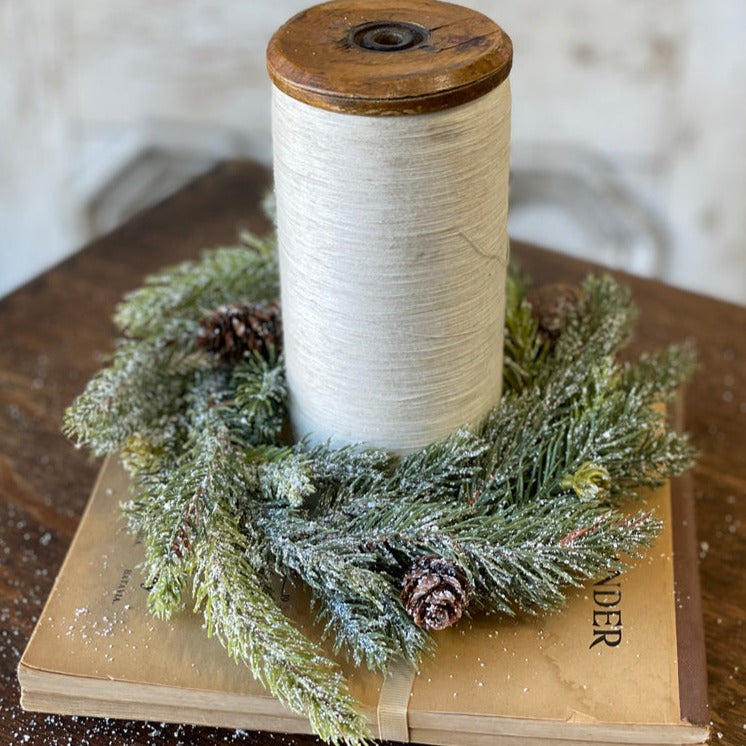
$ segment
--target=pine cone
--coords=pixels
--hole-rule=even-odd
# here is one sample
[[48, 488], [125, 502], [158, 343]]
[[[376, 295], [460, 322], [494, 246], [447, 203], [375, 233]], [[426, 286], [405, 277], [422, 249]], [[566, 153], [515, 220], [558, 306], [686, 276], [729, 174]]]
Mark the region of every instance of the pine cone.
[[407, 611], [417, 626], [434, 630], [441, 630], [456, 624], [460, 619], [469, 601], [470, 585], [462, 569], [447, 559], [433, 555], [428, 555], [419, 558], [404, 577], [401, 596]]
[[235, 363], [256, 350], [266, 359], [269, 359], [271, 348], [279, 352], [282, 342], [282, 326], [280, 310], [276, 302], [269, 305], [256, 304], [232, 305], [222, 305], [212, 311], [201, 320], [197, 340], [198, 345], [217, 357], [224, 363]]
[[582, 297], [582, 291], [576, 286], [564, 283], [553, 283], [530, 289], [527, 294], [526, 299], [531, 304], [534, 317], [538, 320], [539, 332], [545, 343], [552, 345], [556, 343], [561, 334], [562, 329], [571, 310], [578, 304]]

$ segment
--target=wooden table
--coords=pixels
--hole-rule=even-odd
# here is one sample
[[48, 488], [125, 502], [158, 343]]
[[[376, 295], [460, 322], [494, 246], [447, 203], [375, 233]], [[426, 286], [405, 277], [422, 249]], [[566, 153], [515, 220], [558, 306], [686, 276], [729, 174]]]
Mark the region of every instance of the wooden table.
[[[164, 203], [143, 214], [0, 302], [0, 667], [0, 742], [41, 744], [268, 743], [278, 740], [270, 736], [195, 727], [108, 721], [27, 714], [20, 709], [15, 667], [53, 582], [92, 487], [98, 466], [59, 434], [63, 411], [100, 364], [100, 356], [111, 349], [114, 333], [110, 319], [115, 303], [125, 291], [139, 285], [144, 275], [168, 263], [197, 255], [202, 248], [233, 242], [239, 229], [266, 230], [268, 226], [256, 204], [268, 184], [267, 172], [249, 163], [229, 163], [206, 175]], [[746, 392], [746, 309], [677, 290], [656, 282], [626, 277], [642, 313], [633, 351], [691, 338], [698, 344], [701, 367], [686, 395], [686, 422], [703, 454], [694, 472], [709, 680], [709, 698], [717, 744], [746, 744]], [[526, 246], [514, 246], [514, 254], [537, 281], [577, 280], [592, 267], [559, 255]], [[282, 737], [282, 743], [309, 744], [314, 739]]]

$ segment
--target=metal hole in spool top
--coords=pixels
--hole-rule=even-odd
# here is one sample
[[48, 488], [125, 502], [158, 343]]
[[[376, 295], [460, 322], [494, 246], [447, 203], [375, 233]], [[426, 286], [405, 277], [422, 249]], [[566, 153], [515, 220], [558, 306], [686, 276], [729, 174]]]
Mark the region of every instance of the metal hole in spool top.
[[418, 47], [428, 40], [430, 33], [427, 28], [412, 23], [387, 21], [365, 23], [350, 30], [349, 37], [351, 43], [360, 48], [366, 50], [390, 52], [407, 50]]

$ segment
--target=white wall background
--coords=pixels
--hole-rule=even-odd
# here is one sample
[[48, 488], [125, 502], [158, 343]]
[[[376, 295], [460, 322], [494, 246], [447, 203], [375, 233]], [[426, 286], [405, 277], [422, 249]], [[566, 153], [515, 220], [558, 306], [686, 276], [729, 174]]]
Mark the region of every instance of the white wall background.
[[[671, 283], [746, 303], [746, 43], [746, 3], [741, 0], [563, 0], [481, 0], [463, 3], [493, 16], [514, 40], [513, 121], [516, 209], [510, 220], [515, 233], [613, 264], [661, 276]], [[0, 296], [221, 157], [245, 155], [270, 163], [269, 86], [264, 67], [264, 50], [271, 32], [290, 15], [309, 4], [306, 0], [182, 0], [176, 4], [149, 0], [0, 0]], [[561, 207], [540, 204], [556, 182]], [[580, 224], [596, 219], [595, 232]]]

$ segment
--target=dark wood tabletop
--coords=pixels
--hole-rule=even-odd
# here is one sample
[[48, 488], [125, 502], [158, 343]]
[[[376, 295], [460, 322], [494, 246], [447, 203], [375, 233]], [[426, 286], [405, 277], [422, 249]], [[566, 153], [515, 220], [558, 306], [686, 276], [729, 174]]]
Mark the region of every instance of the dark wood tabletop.
[[[63, 744], [313, 743], [311, 739], [193, 727], [26, 714], [20, 709], [16, 666], [60, 566], [92, 487], [99, 465], [74, 447], [59, 433], [63, 411], [100, 365], [102, 355], [113, 348], [114, 329], [109, 317], [122, 293], [139, 285], [145, 275], [168, 263], [197, 256], [203, 248], [234, 242], [238, 231], [246, 227], [262, 233], [269, 227], [257, 205], [268, 183], [267, 171], [249, 163], [227, 163], [0, 301], [0, 743]], [[691, 338], [696, 342], [701, 366], [686, 393], [685, 420], [701, 452], [694, 478], [709, 685], [708, 691], [715, 743], [746, 744], [746, 404], [746, 309], [671, 288], [658, 282], [625, 276], [641, 312], [633, 352]], [[518, 244], [513, 253], [536, 281], [577, 280], [594, 267], [557, 254]]]

